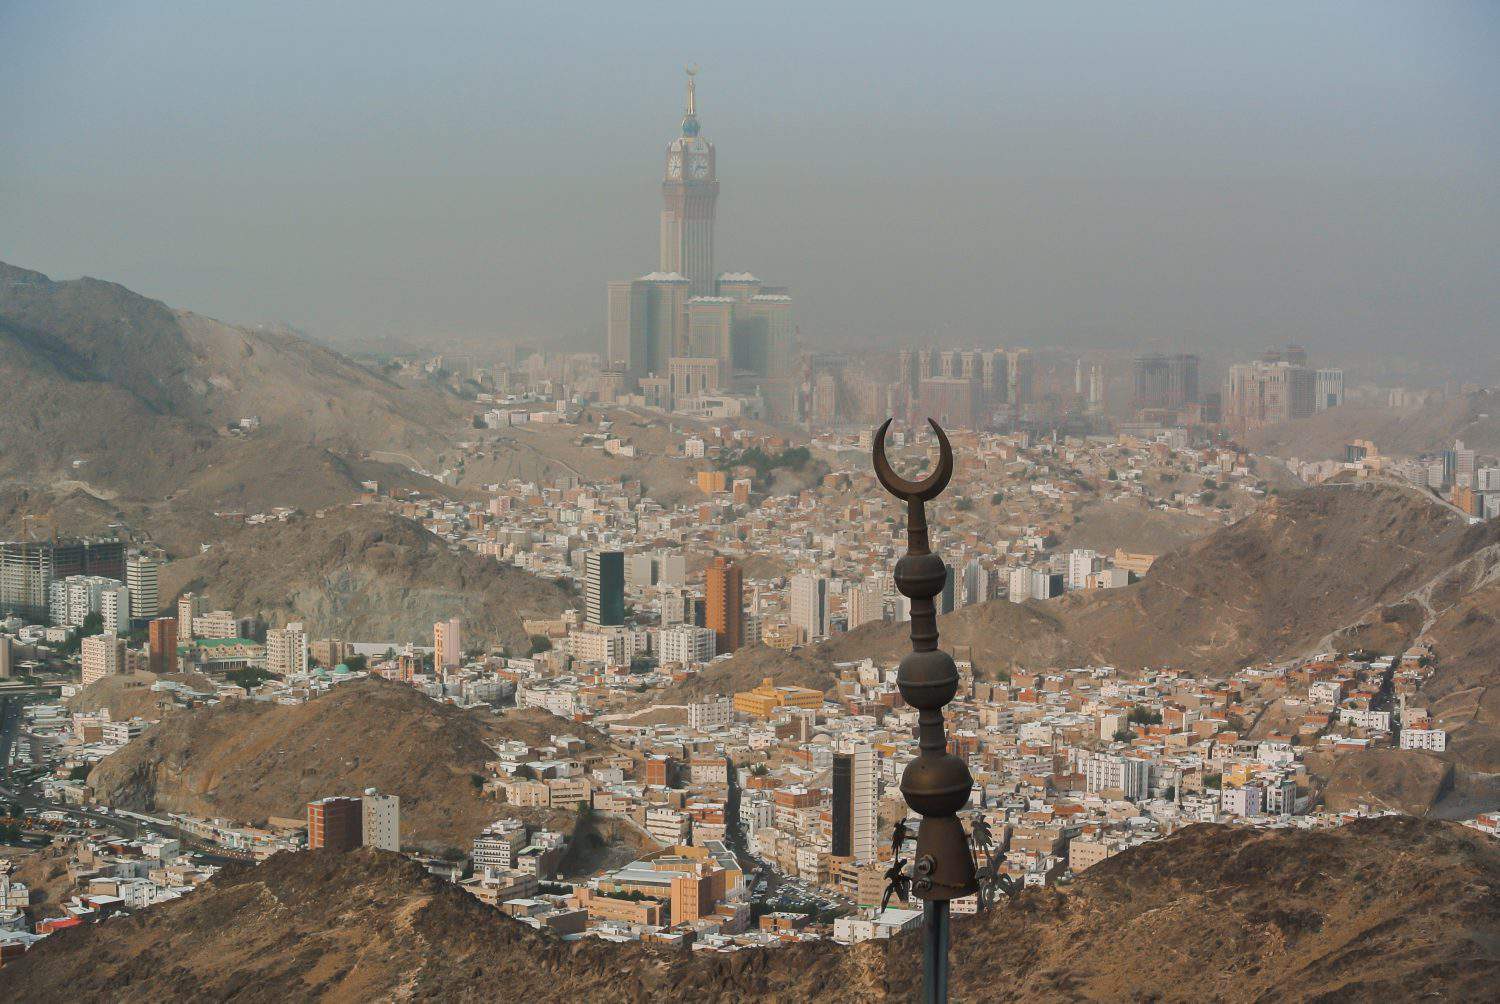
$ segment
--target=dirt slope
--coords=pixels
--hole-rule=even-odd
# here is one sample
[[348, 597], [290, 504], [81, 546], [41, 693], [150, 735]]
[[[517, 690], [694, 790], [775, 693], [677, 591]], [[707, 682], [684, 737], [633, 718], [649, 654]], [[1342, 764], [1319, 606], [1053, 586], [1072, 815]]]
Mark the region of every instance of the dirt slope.
[[295, 818], [304, 815], [306, 802], [329, 795], [356, 794], [370, 786], [401, 797], [403, 845], [435, 847], [463, 846], [503, 811], [499, 803], [481, 796], [474, 778], [494, 756], [485, 741], [512, 737], [542, 743], [551, 734], [570, 734], [590, 739], [600, 751], [610, 747], [596, 732], [533, 709], [496, 716], [436, 704], [406, 685], [371, 679], [342, 685], [305, 705], [288, 706], [246, 701], [172, 714], [142, 737], [100, 763], [89, 778], [105, 804], [144, 811], [179, 811], [256, 823], [272, 816]]
[[[1500, 844], [1455, 825], [1388, 817], [1332, 831], [1300, 832], [1198, 825], [1090, 868], [1068, 895], [1027, 892], [1019, 903], [953, 925], [954, 1001], [1301, 1001], [1476, 1000], [1488, 997], [1500, 972]], [[497, 1000], [870, 1002], [914, 1000], [920, 947], [914, 935], [845, 949], [829, 943], [731, 953], [667, 952], [589, 940], [571, 943], [532, 931], [388, 853], [277, 855], [261, 867], [229, 870], [194, 895], [117, 922], [61, 932], [0, 972], [0, 995], [25, 1001], [233, 999], [246, 1001]]]
[[518, 649], [527, 642], [521, 619], [532, 614], [553, 616], [570, 605], [570, 597], [557, 584], [462, 548], [455, 548], [410, 520], [375, 508], [354, 506], [327, 510], [322, 518], [310, 517], [234, 530], [203, 553], [166, 565], [161, 581], [164, 598], [186, 590], [206, 592], [212, 605], [262, 617], [274, 625], [301, 618], [314, 637], [332, 636], [357, 641], [431, 644], [432, 626], [438, 619], [461, 618], [466, 648], [502, 644]]

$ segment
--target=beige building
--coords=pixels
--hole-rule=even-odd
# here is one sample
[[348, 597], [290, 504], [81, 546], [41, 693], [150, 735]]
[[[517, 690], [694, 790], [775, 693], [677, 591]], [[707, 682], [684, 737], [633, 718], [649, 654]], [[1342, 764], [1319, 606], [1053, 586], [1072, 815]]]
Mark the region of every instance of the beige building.
[[108, 676], [120, 674], [123, 670], [125, 662], [125, 644], [115, 633], [105, 633], [84, 638], [81, 643], [82, 685], [86, 687], [96, 681]]
[[294, 673], [305, 673], [309, 665], [309, 652], [307, 636], [301, 622], [290, 622], [284, 628], [268, 630], [266, 638], [266, 665], [271, 672], [283, 675]]
[[460, 621], [456, 618], [434, 623], [434, 669], [439, 670], [459, 666], [463, 661]]

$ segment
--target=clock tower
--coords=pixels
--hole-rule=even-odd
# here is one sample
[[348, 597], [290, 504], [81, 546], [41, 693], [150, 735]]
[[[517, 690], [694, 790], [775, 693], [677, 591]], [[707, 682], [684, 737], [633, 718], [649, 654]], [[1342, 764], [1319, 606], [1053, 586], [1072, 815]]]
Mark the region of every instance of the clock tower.
[[678, 273], [689, 280], [688, 295], [693, 296], [715, 295], [714, 242], [714, 216], [718, 190], [714, 148], [701, 134], [696, 112], [695, 85], [696, 65], [687, 67], [686, 107], [679, 136], [668, 146], [663, 187], [663, 206], [660, 231], [660, 272]]

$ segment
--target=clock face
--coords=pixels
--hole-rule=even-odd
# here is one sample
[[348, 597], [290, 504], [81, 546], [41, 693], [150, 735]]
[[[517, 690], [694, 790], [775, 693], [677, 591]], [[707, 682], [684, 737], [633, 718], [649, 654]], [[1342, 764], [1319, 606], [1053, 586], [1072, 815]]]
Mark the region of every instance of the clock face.
[[668, 175], [671, 178], [680, 178], [682, 173], [682, 159], [680, 154], [674, 153], [669, 156], [667, 167]]
[[689, 174], [692, 179], [701, 179], [707, 177], [709, 170], [709, 162], [707, 156], [696, 156], [690, 161], [689, 168]]

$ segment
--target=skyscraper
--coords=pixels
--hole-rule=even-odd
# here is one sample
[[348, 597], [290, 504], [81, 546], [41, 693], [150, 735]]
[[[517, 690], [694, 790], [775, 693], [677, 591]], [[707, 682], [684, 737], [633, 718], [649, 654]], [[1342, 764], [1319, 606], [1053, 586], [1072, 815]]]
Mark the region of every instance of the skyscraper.
[[1133, 405], [1138, 410], [1180, 410], [1199, 399], [1198, 377], [1199, 357], [1192, 354], [1165, 355], [1153, 353], [1135, 357], [1133, 365], [1134, 389]]
[[691, 296], [710, 296], [715, 293], [714, 248], [714, 218], [718, 189], [714, 146], [700, 135], [701, 128], [696, 115], [695, 66], [687, 70], [686, 106], [679, 136], [668, 147], [662, 188], [663, 200], [660, 229], [660, 270], [665, 273], [677, 273], [687, 278]]
[[785, 289], [767, 286], [749, 272], [715, 272], [715, 212], [719, 187], [714, 146], [703, 137], [696, 112], [695, 70], [688, 70], [687, 105], [679, 134], [667, 146], [662, 184], [662, 204], [656, 270], [633, 280], [611, 281], [607, 287], [606, 362], [610, 369], [632, 377], [648, 407], [675, 408], [679, 398], [727, 389], [747, 393], [760, 390], [767, 405], [784, 409], [793, 376], [793, 343], [792, 300]]
[[586, 579], [585, 583], [586, 623], [599, 626], [610, 625], [620, 625], [624, 623], [624, 556], [622, 551], [592, 551], [587, 555], [585, 570]]
[[800, 629], [806, 642], [810, 642], [817, 638], [827, 637], [827, 579], [814, 574], [800, 574], [792, 578], [791, 589], [791, 617], [793, 625]]
[[716, 556], [707, 573], [707, 597], [706, 626], [716, 633], [716, 653], [734, 652], [743, 645], [744, 611], [742, 570], [722, 556]]

